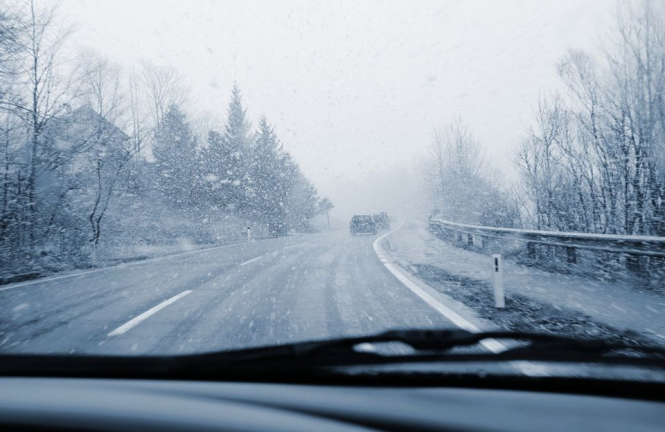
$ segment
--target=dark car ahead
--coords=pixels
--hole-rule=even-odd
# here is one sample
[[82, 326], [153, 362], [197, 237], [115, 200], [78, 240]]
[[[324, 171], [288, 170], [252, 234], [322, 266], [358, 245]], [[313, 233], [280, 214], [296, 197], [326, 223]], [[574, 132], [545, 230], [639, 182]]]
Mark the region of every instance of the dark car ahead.
[[381, 213], [373, 215], [373, 218], [377, 227], [377, 229], [381, 230], [385, 230], [390, 229], [390, 219], [387, 213], [385, 212], [381, 212]]
[[369, 215], [354, 215], [351, 220], [350, 225], [350, 231], [352, 235], [361, 234], [377, 234], [377, 227], [373, 217]]

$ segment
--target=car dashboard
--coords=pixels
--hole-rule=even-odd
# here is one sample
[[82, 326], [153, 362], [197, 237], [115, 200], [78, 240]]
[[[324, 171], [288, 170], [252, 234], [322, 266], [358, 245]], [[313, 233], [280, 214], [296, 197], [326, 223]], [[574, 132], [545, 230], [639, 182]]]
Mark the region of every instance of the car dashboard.
[[590, 431], [662, 430], [665, 419], [665, 404], [653, 401], [526, 391], [431, 387], [408, 388], [338, 386], [112, 379], [1, 378], [0, 383], [0, 429], [5, 430], [91, 430], [95, 431], [164, 430], [255, 431], [272, 430], [305, 431], [403, 430], [420, 431], [442, 430], [491, 431]]

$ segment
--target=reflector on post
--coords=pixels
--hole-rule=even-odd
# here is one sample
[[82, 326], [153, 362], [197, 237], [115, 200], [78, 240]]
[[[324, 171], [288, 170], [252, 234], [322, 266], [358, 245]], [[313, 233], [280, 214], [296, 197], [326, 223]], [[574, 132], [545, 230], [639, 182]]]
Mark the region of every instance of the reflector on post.
[[503, 272], [501, 254], [492, 255], [493, 285], [493, 289], [495, 304], [496, 308], [505, 308], [505, 303], [503, 281]]

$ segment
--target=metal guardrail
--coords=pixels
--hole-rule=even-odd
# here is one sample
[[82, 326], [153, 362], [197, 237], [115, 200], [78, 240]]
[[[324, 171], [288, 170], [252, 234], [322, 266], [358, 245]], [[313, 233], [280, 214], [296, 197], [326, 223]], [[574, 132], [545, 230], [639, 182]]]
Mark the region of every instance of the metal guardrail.
[[[574, 249], [583, 249], [606, 252], [621, 253], [633, 256], [645, 256], [665, 258], [665, 237], [614, 235], [526, 230], [468, 225], [451, 222], [439, 219], [429, 219], [430, 229], [437, 227], [441, 229], [462, 233], [473, 236], [498, 238], [523, 242], [530, 244], [538, 244], [568, 248], [570, 257], [569, 261], [575, 262]], [[470, 245], [474, 241], [471, 236]]]

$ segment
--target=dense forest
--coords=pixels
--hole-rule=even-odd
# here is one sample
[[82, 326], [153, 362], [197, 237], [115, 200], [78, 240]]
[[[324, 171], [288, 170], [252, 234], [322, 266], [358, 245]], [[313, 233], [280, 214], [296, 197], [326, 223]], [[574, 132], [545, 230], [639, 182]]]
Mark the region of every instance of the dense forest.
[[187, 110], [189, 94], [183, 78], [171, 68], [144, 63], [129, 72], [93, 52], [78, 52], [72, 47], [73, 31], [63, 23], [56, 7], [46, 7], [34, 1], [12, 6], [3, 3], [0, 12], [0, 141], [1, 145], [0, 184], [0, 273], [45, 272], [98, 264], [99, 256], [124, 247], [169, 244], [181, 242], [198, 245], [238, 240], [249, 226], [260, 236], [269, 222], [284, 223], [296, 231], [312, 231], [311, 218], [333, 206], [328, 199], [320, 199], [316, 189], [282, 145], [271, 123], [263, 116], [255, 129], [248, 118], [238, 86], [233, 88], [228, 108], [220, 107], [220, 117], [227, 118], [224, 128], [207, 127], [205, 119], [193, 118]]

